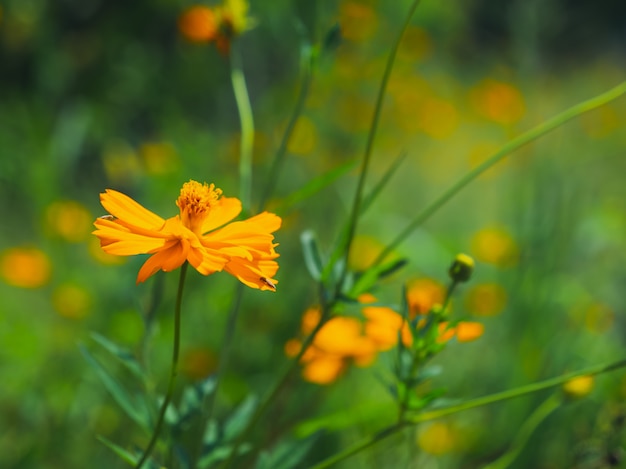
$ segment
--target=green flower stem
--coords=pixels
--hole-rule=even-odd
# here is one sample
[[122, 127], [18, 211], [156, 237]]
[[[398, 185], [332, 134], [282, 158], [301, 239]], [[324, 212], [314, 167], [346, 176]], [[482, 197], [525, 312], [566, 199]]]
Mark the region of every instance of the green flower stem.
[[[215, 373], [215, 386], [211, 393], [203, 404], [203, 412], [202, 421], [207, 422], [211, 421], [213, 416], [217, 396], [224, 372], [227, 366], [230, 357], [234, 335], [241, 305], [243, 294], [244, 286], [241, 282], [237, 282], [237, 286], [234, 293], [234, 301], [228, 316], [223, 338], [217, 369]], [[204, 433], [200, 432], [200, 436], [196, 450], [196, 461], [200, 458], [202, 450], [203, 440]]]
[[315, 465], [310, 469], [324, 469], [353, 455], [396, 433], [405, 427], [436, 419], [459, 412], [522, 396], [561, 385], [574, 378], [585, 375], [595, 375], [626, 367], [626, 358], [612, 363], [593, 366], [574, 372], [569, 373], [553, 378], [471, 400], [455, 405], [422, 413], [392, 425], [380, 432]]
[[260, 419], [280, 393], [291, 377], [300, 365], [300, 360], [312, 342], [317, 333], [322, 327], [327, 320], [334, 304], [327, 304], [323, 309], [321, 317], [317, 325], [304, 341], [298, 354], [289, 363], [280, 378], [272, 389], [261, 402], [248, 422], [245, 428], [240, 434], [234, 444], [227, 459], [219, 468], [226, 469], [232, 466], [238, 454], [238, 450], [248, 437], [251, 432], [257, 425]]
[[548, 133], [572, 119], [608, 103], [618, 98], [626, 93], [626, 81], [604, 93], [574, 106], [526, 132], [510, 141], [488, 159], [464, 176], [414, 218], [404, 230], [400, 232], [392, 242], [381, 252], [372, 265], [377, 266], [406, 238], [419, 226], [467, 185], [510, 153]]
[[259, 211], [263, 210], [268, 202], [277, 183], [287, 150], [288, 145], [292, 136], [298, 120], [304, 108], [310, 90], [315, 66], [311, 49], [306, 47], [306, 51], [309, 55], [304, 63], [306, 64], [303, 71], [302, 82], [297, 100], [296, 105], [292, 113], [269, 171], [268, 178], [259, 206]]
[[523, 424], [507, 452], [502, 455], [498, 459], [483, 467], [483, 469], [506, 469], [517, 457], [526, 445], [530, 437], [539, 425], [554, 411], [563, 403], [563, 396], [561, 391], [553, 394], [538, 407], [534, 411]]
[[336, 287], [337, 293], [341, 291], [347, 270], [347, 260], [349, 256], [352, 243], [356, 230], [358, 219], [361, 213], [361, 207], [364, 188], [381, 114], [382, 108], [387, 87], [399, 48], [401, 42], [405, 32], [409, 25], [420, 0], [414, 0], [411, 5], [405, 19], [404, 23], [395, 40], [387, 60], [377, 97], [372, 121], [368, 135], [365, 151], [358, 181], [345, 239], [340, 240], [340, 246], [345, 248], [339, 250], [327, 265], [322, 276], [325, 280], [329, 274], [337, 260], [342, 256], [346, 259], [344, 266]]
[[240, 196], [244, 210], [249, 211], [251, 206], [252, 174], [252, 158], [254, 139], [254, 121], [245, 79], [242, 68], [241, 59], [234, 44], [230, 52], [231, 81], [238, 111], [241, 128], [239, 169], [240, 189]]
[[149, 457], [158, 439], [164, 419], [167, 408], [172, 398], [174, 389], [175, 381], [178, 371], [178, 365], [180, 346], [180, 331], [181, 315], [182, 297], [188, 264], [186, 261], [181, 267], [175, 307], [174, 337], [173, 346], [172, 365], [166, 395], [162, 404], [160, 410], [155, 428], [149, 444], [135, 468], [140, 469]]

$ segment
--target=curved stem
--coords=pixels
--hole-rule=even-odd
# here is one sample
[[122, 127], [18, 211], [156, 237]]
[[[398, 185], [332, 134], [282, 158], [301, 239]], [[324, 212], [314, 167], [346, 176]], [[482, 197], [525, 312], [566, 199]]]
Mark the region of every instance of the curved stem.
[[254, 121], [245, 79], [242, 68], [241, 59], [235, 46], [233, 45], [230, 55], [231, 77], [231, 81], [236, 101], [241, 128], [239, 169], [240, 189], [240, 195], [244, 210], [250, 211], [252, 180], [252, 158], [254, 138]]
[[531, 384], [467, 401], [460, 404], [422, 413], [412, 418], [394, 424], [373, 436], [359, 442], [339, 453], [326, 459], [315, 465], [310, 469], [324, 469], [353, 455], [396, 433], [409, 425], [415, 425], [422, 422], [433, 420], [458, 412], [518, 397], [558, 386], [576, 377], [587, 375], [594, 375], [609, 372], [617, 369], [626, 367], [626, 358], [612, 363], [594, 366], [574, 372]]
[[553, 394], [538, 407], [534, 411], [523, 424], [508, 450], [504, 454], [494, 461], [483, 467], [482, 469], [506, 469], [517, 457], [526, 445], [530, 437], [538, 426], [554, 411], [563, 403], [562, 393], [557, 392]]
[[178, 369], [178, 364], [180, 345], [180, 331], [181, 315], [182, 297], [188, 264], [186, 261], [181, 267], [177, 294], [175, 308], [174, 333], [172, 363], [166, 396], [161, 406], [156, 425], [153, 434], [149, 443], [141, 458], [135, 467], [136, 469], [140, 469], [149, 457], [158, 439], [164, 419], [167, 408], [172, 398]]
[[[323, 278], [325, 278], [332, 269], [336, 261], [342, 256], [347, 260], [349, 256], [353, 238], [355, 234], [357, 222], [360, 215], [364, 188], [381, 114], [387, 87], [395, 61], [398, 50], [404, 34], [409, 25], [411, 20], [420, 0], [413, 0], [402, 27], [399, 32], [392, 47], [388, 57], [376, 100], [374, 112], [369, 132], [362, 164], [349, 221], [348, 228], [345, 240], [340, 240], [340, 249], [334, 259], [331, 259], [324, 273]], [[347, 262], [345, 262], [337, 284], [337, 293], [341, 291], [342, 286], [347, 270]]]
[[555, 129], [570, 120], [584, 113], [597, 108], [617, 98], [626, 93], [626, 81], [612, 89], [600, 95], [578, 104], [568, 109], [517, 137], [506, 144], [487, 160], [465, 175], [413, 219], [405, 229], [399, 233], [393, 241], [381, 252], [371, 266], [377, 266], [391, 254], [402, 241], [427, 219], [472, 181], [512, 152]]

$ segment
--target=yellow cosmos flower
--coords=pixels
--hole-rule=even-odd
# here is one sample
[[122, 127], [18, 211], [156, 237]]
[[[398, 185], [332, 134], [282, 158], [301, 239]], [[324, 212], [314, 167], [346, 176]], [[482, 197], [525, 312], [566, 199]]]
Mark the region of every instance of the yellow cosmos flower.
[[224, 270], [234, 276], [249, 287], [265, 290], [275, 290], [276, 281], [273, 277], [278, 269], [276, 247], [272, 233], [280, 228], [281, 220], [276, 214], [264, 212], [246, 220], [231, 222], [241, 211], [241, 202], [235, 197], [222, 197], [222, 191], [212, 184], [208, 185], [191, 180], [183, 185], [176, 203], [180, 211], [179, 215], [164, 219], [145, 208], [126, 195], [110, 189], [100, 195], [101, 204], [111, 215], [98, 218], [94, 223], [97, 229], [93, 232], [100, 240], [102, 249], [109, 254], [124, 256], [143, 254], [152, 254], [138, 272], [137, 283], [142, 282], [160, 270], [169, 271], [176, 269], [187, 260], [200, 274], [207, 275]]

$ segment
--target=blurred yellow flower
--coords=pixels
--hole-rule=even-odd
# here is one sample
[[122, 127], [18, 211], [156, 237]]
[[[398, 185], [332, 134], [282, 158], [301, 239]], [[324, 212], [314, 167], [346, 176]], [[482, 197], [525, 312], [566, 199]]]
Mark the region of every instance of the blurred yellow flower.
[[179, 164], [178, 156], [174, 147], [170, 142], [147, 142], [140, 145], [139, 152], [147, 172], [150, 174], [166, 174], [175, 170]]
[[348, 1], [341, 5], [339, 15], [340, 15], [339, 24], [340, 24], [342, 37], [350, 41], [359, 42], [365, 41], [373, 36], [378, 27], [378, 19], [376, 13], [371, 6], [365, 4], [352, 1]]
[[306, 155], [312, 152], [315, 148], [318, 139], [316, 126], [310, 119], [304, 116], [300, 116], [297, 121], [291, 137], [288, 144], [287, 150], [291, 153], [298, 155]]
[[427, 278], [422, 278], [410, 282], [407, 287], [407, 299], [409, 307], [409, 315], [411, 320], [417, 315], [422, 315], [427, 313], [434, 305], [443, 303], [445, 292], [444, 286], [434, 280]]
[[457, 110], [451, 103], [445, 100], [430, 96], [421, 103], [420, 107], [415, 110], [417, 122], [420, 129], [429, 136], [436, 139], [444, 139], [449, 137], [457, 129], [459, 119]]
[[49, 231], [55, 235], [60, 237], [69, 242], [80, 242], [85, 240], [91, 231], [92, 216], [86, 208], [78, 202], [74, 201], [57, 201], [48, 206], [45, 213], [46, 225]]
[[118, 140], [115, 140], [106, 144], [103, 151], [102, 159], [105, 172], [109, 180], [116, 184], [127, 184], [138, 178], [142, 172], [141, 162], [133, 147], [126, 142]]
[[525, 115], [525, 105], [523, 97], [520, 91], [512, 85], [491, 79], [487, 78], [475, 86], [470, 92], [470, 100], [476, 111], [481, 115], [495, 122], [505, 125], [513, 124], [519, 121]]
[[273, 233], [280, 227], [281, 219], [276, 215], [265, 212], [243, 221], [230, 221], [242, 211], [241, 202], [236, 198], [222, 197], [222, 191], [214, 186], [191, 181], [183, 185], [176, 203], [181, 213], [166, 220], [146, 209], [124, 194], [108, 188], [100, 197], [103, 207], [111, 214], [97, 219], [94, 223], [97, 229], [93, 232], [100, 240], [102, 249], [109, 254], [124, 256], [143, 254], [152, 254], [138, 272], [137, 283], [142, 282], [160, 270], [169, 271], [176, 269], [187, 261], [201, 274], [207, 275], [224, 270], [251, 288], [274, 291], [277, 281], [273, 277], [278, 269]]
[[572, 379], [564, 383], [562, 388], [565, 393], [568, 397], [575, 398], [581, 398], [586, 396], [592, 391], [594, 383], [594, 377], [590, 375], [580, 376]]
[[598, 333], [606, 332], [613, 326], [615, 314], [613, 310], [607, 305], [603, 303], [593, 303], [585, 309], [584, 320], [585, 327], [590, 331]]
[[465, 303], [467, 310], [476, 315], [481, 316], [493, 316], [499, 314], [505, 307], [507, 296], [505, 289], [500, 285], [493, 283], [485, 283], [472, 286], [466, 295]]
[[65, 283], [55, 288], [52, 297], [52, 302], [55, 309], [59, 315], [69, 319], [73, 319], [77, 320], [82, 319], [89, 314], [92, 303], [92, 296], [82, 287], [73, 283]]
[[351, 268], [357, 271], [362, 271], [371, 266], [376, 258], [382, 251], [384, 246], [374, 237], [363, 235], [356, 235], [353, 240], [349, 258], [349, 264]]
[[459, 442], [458, 433], [450, 424], [442, 422], [433, 422], [419, 429], [417, 436], [417, 442], [419, 447], [425, 452], [432, 455], [441, 455], [449, 453], [455, 449]]
[[35, 288], [40, 287], [48, 283], [51, 275], [51, 264], [48, 256], [42, 251], [35, 248], [17, 247], [6, 250], [2, 253], [0, 264], [0, 271], [3, 279], [7, 284], [24, 288]]
[[517, 245], [512, 237], [508, 232], [501, 228], [495, 227], [487, 227], [476, 232], [471, 241], [471, 247], [473, 255], [479, 260], [488, 263], [501, 267], [510, 267], [514, 265], [518, 262], [519, 254], [519, 250]]

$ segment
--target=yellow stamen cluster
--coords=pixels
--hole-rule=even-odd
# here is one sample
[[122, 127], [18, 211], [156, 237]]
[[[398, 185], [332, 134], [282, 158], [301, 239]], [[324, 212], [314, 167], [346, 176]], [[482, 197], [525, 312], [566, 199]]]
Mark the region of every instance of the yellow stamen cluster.
[[180, 210], [180, 214], [182, 223], [193, 232], [197, 234], [202, 234], [200, 232], [203, 222], [209, 214], [212, 207], [216, 205], [222, 193], [221, 189], [215, 187], [213, 183], [209, 185], [205, 183], [204, 184], [194, 181], [189, 181], [183, 185], [176, 203]]

